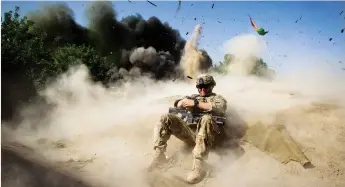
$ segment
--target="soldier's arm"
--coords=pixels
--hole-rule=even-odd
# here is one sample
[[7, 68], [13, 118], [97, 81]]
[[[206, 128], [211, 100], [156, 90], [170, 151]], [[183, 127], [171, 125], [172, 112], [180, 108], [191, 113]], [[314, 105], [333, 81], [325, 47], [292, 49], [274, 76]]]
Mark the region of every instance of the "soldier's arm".
[[211, 111], [218, 114], [224, 114], [227, 108], [227, 102], [222, 96], [218, 95], [216, 97], [215, 95], [213, 102], [208, 103], [211, 107], [206, 111]]
[[177, 99], [174, 103], [174, 107], [178, 107], [178, 108], [182, 107], [182, 100], [185, 99], [192, 99], [196, 97], [197, 95], [198, 94], [193, 94], [190, 96], [186, 96], [180, 99]]
[[212, 112], [220, 114], [226, 113], [225, 112], [227, 108], [227, 103], [225, 99], [221, 96], [220, 95], [216, 95], [214, 98], [213, 102], [199, 102], [198, 108], [199, 108], [207, 112]]
[[211, 111], [212, 109], [212, 103], [210, 102], [199, 102], [198, 107], [198, 108], [203, 110], [206, 111]]

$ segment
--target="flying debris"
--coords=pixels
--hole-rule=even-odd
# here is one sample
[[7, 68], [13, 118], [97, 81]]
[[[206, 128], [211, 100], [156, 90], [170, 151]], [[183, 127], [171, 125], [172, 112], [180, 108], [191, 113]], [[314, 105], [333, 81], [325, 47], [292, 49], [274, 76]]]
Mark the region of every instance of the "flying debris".
[[192, 79], [194, 79], [192, 77], [188, 76], [187, 77], [187, 78]]
[[341, 33], [344, 33], [344, 29], [341, 29]]
[[266, 35], [269, 31], [267, 30], [266, 32], [265, 29], [261, 27], [262, 28], [258, 28], [255, 24], [253, 20], [250, 15], [247, 16], [249, 16], [252, 27], [256, 30], [258, 34], [262, 36]]
[[329, 38], [329, 41], [332, 41], [332, 38]]
[[298, 20], [295, 21], [295, 23], [296, 23], [302, 19], [302, 15]]
[[179, 11], [181, 7], [182, 1], [180, 0], [178, 1], [178, 5], [175, 15], [176, 16]]
[[196, 18], [193, 19], [196, 20]]
[[212, 10], [214, 7], [215, 3], [212, 4]]
[[156, 7], [157, 7], [157, 5], [148, 0], [147, 1], [147, 2]]
[[186, 32], [186, 35], [190, 34], [188, 33], [190, 32]]
[[341, 11], [340, 14], [341, 16], [344, 11]]

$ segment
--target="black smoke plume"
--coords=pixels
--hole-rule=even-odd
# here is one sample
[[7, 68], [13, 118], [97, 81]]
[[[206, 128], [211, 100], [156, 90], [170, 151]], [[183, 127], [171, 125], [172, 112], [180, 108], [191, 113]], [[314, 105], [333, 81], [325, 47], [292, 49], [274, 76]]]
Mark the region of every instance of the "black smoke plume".
[[108, 73], [107, 81], [115, 81], [123, 76], [113, 75], [111, 73], [122, 74], [118, 70], [122, 69], [129, 72], [134, 67], [139, 68], [140, 71], [151, 74], [153, 78], [158, 80], [173, 77], [179, 74], [175, 67], [179, 64], [186, 41], [180, 35], [179, 31], [170, 27], [168, 23], [163, 23], [156, 17], [152, 17], [145, 21], [139, 14], [135, 15], [131, 15], [119, 20], [111, 2], [92, 2], [86, 9], [86, 16], [88, 20], [88, 24], [86, 28], [79, 25], [74, 21], [74, 15], [72, 10], [64, 3], [60, 3], [47, 5], [37, 12], [31, 13], [28, 17], [46, 32], [53, 46], [69, 43], [80, 45], [85, 44], [93, 46], [98, 51], [101, 56], [107, 56], [107, 59], [113, 64], [113, 68]]

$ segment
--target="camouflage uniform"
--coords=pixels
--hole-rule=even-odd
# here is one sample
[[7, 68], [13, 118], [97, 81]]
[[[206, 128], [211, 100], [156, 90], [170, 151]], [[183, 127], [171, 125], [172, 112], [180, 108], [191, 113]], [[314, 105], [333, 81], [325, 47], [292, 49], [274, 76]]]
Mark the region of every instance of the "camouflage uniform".
[[[207, 159], [210, 149], [213, 148], [215, 141], [217, 137], [221, 132], [220, 127], [213, 122], [211, 115], [204, 115], [201, 119], [196, 128], [194, 132], [190, 127], [188, 127], [187, 123], [178, 116], [173, 114], [165, 114], [161, 116], [160, 123], [155, 127], [154, 134], [154, 149], [156, 152], [156, 158], [157, 162], [160, 161], [165, 160], [165, 155], [161, 153], [166, 152], [167, 142], [172, 134], [173, 135], [182, 141], [191, 146], [195, 146], [193, 150], [193, 155], [194, 159], [193, 170], [191, 174], [187, 178], [188, 182], [194, 183], [198, 181], [202, 176], [201, 175], [203, 163], [203, 160]], [[200, 102], [212, 102], [212, 109], [209, 111], [203, 111], [205, 112], [209, 112], [214, 115], [223, 116], [227, 108], [227, 102], [222, 96], [212, 93], [206, 96], [201, 96], [198, 94], [194, 94], [189, 97], [191, 99], [196, 99]], [[206, 84], [208, 80], [210, 84], [215, 83], [212, 76], [206, 75], [207, 76], [202, 76], [197, 79], [197, 87], [199, 83]], [[182, 99], [178, 99], [180, 100], [176, 100], [174, 106], [176, 107], [178, 102]], [[200, 83], [200, 78], [202, 80]]]

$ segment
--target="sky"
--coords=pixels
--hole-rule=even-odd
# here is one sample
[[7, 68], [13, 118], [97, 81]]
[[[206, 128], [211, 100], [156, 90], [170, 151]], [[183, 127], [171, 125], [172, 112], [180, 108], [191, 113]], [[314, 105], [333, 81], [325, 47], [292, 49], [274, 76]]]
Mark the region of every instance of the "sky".
[[[257, 25], [270, 31], [262, 38], [267, 42], [267, 50], [262, 54], [262, 58], [266, 61], [268, 65], [278, 71], [293, 70], [302, 67], [315, 66], [323, 63], [336, 69], [340, 70], [345, 69], [345, 32], [341, 34], [341, 29], [345, 28], [345, 2], [338, 1], [336, 2], [309, 2], [287, 1], [283, 2], [261, 1], [216, 1], [212, 9], [213, 2], [209, 1], [190, 1], [182, 2], [180, 11], [176, 14], [176, 10], [178, 5], [178, 1], [152, 1], [158, 6], [154, 6], [144, 1], [118, 1], [113, 3], [114, 7], [118, 14], [117, 19], [120, 20], [124, 17], [139, 13], [146, 19], [152, 16], [156, 16], [163, 22], [168, 22], [170, 26], [180, 31], [181, 36], [187, 40], [190, 36], [197, 24], [202, 24], [203, 28], [199, 48], [205, 49], [209, 54], [215, 63], [222, 60], [226, 51], [223, 48], [224, 43], [239, 34], [257, 34], [250, 24], [248, 14], [252, 17]], [[2, 1], [1, 4], [2, 17], [4, 12], [11, 10], [16, 6], [20, 6], [20, 13], [23, 15], [36, 10], [44, 3], [54, 3], [53, 1], [45, 2], [39, 1], [35, 2], [25, 1], [20, 2], [12, 1]], [[85, 14], [85, 10], [90, 2], [76, 1], [66, 1], [67, 5], [73, 10], [76, 22], [87, 27], [87, 20]], [[332, 37], [332, 41], [328, 40]]]

